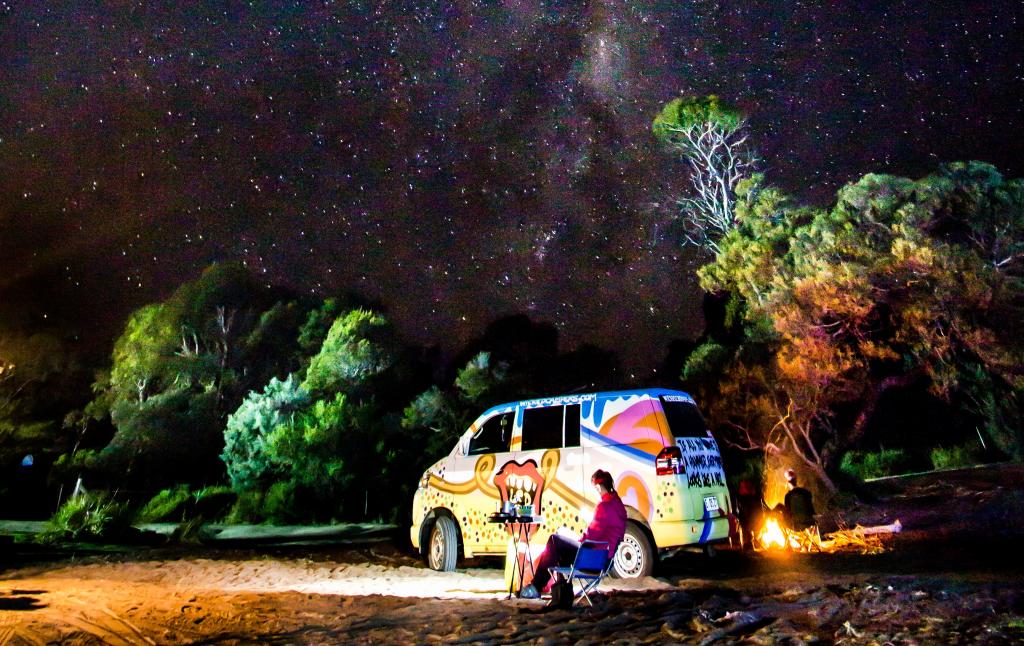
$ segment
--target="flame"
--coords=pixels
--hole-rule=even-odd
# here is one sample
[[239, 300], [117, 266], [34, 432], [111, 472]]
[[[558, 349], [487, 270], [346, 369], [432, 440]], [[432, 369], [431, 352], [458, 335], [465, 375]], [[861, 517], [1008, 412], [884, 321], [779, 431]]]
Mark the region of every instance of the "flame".
[[777, 519], [769, 517], [766, 520], [765, 524], [760, 533], [759, 539], [765, 549], [776, 548], [785, 548], [787, 543], [786, 536], [778, 522]]

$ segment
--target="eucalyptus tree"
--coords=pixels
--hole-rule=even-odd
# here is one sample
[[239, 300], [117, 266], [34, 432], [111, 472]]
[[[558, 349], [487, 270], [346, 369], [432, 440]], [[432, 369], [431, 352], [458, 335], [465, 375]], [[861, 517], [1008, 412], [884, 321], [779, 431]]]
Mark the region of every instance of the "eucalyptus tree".
[[831, 476], [845, 452], [862, 438], [884, 392], [914, 384], [926, 385], [934, 396], [945, 399], [961, 394], [972, 400], [990, 438], [1006, 453], [1020, 458], [1024, 351], [1020, 338], [1024, 290], [1020, 264], [1024, 211], [1024, 181], [1003, 179], [993, 167], [978, 163], [958, 163], [920, 180], [870, 174], [842, 188], [832, 209], [800, 208], [779, 192], [750, 183], [740, 185], [736, 228], [722, 239], [716, 260], [699, 270], [701, 285], [708, 291], [730, 291], [743, 300], [748, 328], [747, 345], [760, 345], [761, 353], [738, 351], [730, 357], [718, 347], [695, 353], [695, 361], [716, 361], [721, 369], [719, 396], [730, 400], [721, 415], [747, 447], [784, 451], [798, 459], [831, 490]]
[[715, 95], [676, 98], [668, 103], [655, 118], [652, 127], [654, 134], [684, 160], [688, 169], [689, 191], [675, 199], [683, 225], [684, 243], [695, 245], [715, 253], [719, 252], [719, 239], [735, 228], [735, 193], [738, 183], [754, 171], [757, 156], [750, 144], [746, 118], [738, 109], [722, 101]]

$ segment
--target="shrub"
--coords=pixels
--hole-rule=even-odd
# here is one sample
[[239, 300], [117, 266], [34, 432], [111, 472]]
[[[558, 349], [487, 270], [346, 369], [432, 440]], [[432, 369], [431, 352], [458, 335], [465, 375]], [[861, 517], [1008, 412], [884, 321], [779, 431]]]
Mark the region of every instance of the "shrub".
[[930, 455], [932, 464], [935, 469], [945, 469], [958, 468], [972, 466], [981, 462], [981, 450], [973, 441], [968, 443], [947, 448], [943, 447], [937, 447], [932, 450]]
[[844, 456], [840, 466], [841, 471], [853, 477], [863, 480], [900, 474], [909, 471], [910, 459], [903, 449], [883, 449], [876, 452], [862, 451], [850, 451]]
[[233, 505], [225, 518], [225, 522], [233, 524], [260, 522], [263, 520], [262, 515], [262, 509], [264, 494], [260, 491], [244, 491], [239, 493]]
[[227, 514], [235, 503], [238, 496], [229, 486], [212, 486], [196, 491], [193, 495], [194, 502], [191, 515], [212, 520], [219, 520]]
[[296, 521], [296, 488], [295, 483], [288, 481], [274, 483], [268, 490], [263, 502], [262, 516], [272, 524], [281, 524]]
[[130, 527], [131, 516], [126, 505], [114, 501], [105, 493], [86, 492], [72, 497], [65, 501], [49, 521], [38, 537], [42, 542], [71, 541], [89, 539], [108, 539], [124, 534]]
[[151, 499], [136, 515], [136, 522], [142, 523], [165, 522], [179, 522], [185, 517], [187, 506], [190, 501], [190, 495], [187, 485], [180, 485], [174, 488], [162, 490]]

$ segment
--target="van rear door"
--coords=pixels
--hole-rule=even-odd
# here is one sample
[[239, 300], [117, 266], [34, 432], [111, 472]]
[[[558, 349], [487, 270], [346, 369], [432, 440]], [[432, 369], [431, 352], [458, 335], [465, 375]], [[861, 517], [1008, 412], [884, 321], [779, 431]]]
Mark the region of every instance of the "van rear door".
[[690, 518], [720, 515], [728, 504], [725, 477], [721, 456], [717, 443], [708, 430], [704, 420], [692, 399], [681, 395], [662, 395], [660, 398], [666, 420], [679, 450], [687, 487], [690, 494]]

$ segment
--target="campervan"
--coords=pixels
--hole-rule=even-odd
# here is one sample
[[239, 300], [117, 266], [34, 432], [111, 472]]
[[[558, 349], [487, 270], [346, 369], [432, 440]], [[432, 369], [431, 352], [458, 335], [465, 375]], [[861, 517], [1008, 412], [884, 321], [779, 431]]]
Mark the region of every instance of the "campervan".
[[509, 545], [509, 528], [491, 520], [494, 513], [511, 505], [528, 507], [536, 517], [531, 543], [542, 546], [549, 534], [563, 528], [580, 535], [588, 525], [598, 500], [589, 478], [598, 467], [611, 473], [628, 515], [626, 533], [616, 552], [613, 573], [626, 578], [650, 575], [659, 551], [689, 545], [707, 546], [729, 538], [731, 505], [720, 452], [692, 397], [683, 392], [663, 388], [573, 395], [522, 401], [492, 407], [481, 415], [460, 438], [450, 453], [424, 472], [413, 500], [411, 540], [433, 570], [453, 571], [460, 556], [505, 555]]

